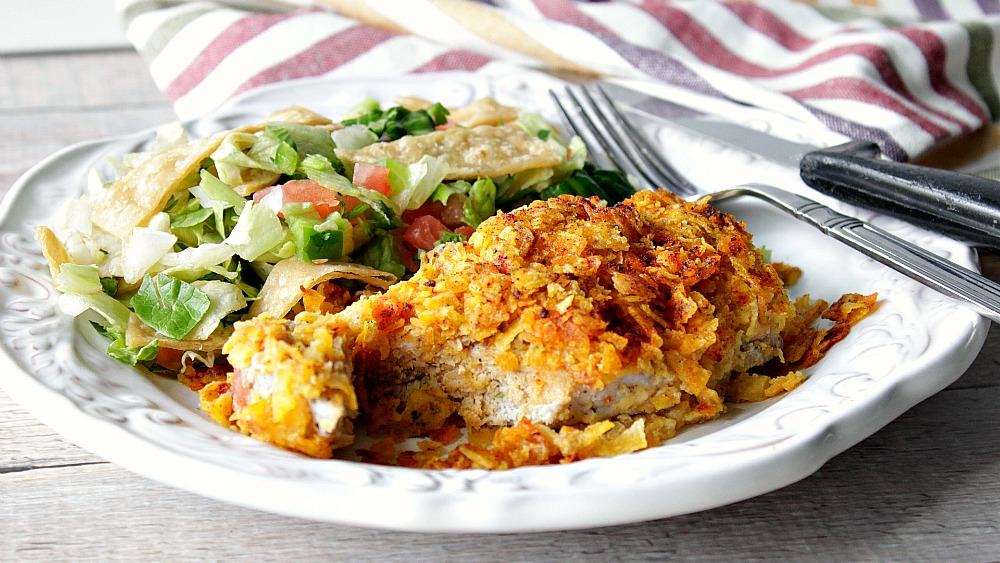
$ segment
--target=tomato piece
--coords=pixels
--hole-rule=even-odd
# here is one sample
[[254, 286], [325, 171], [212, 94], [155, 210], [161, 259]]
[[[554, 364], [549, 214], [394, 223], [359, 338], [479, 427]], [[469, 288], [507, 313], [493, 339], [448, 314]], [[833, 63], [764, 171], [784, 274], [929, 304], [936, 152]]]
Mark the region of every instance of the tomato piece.
[[437, 201], [428, 201], [418, 208], [413, 210], [407, 210], [402, 213], [402, 219], [405, 223], [410, 224], [419, 217], [427, 215], [434, 217], [435, 219], [442, 220], [442, 214], [446, 207]]
[[453, 229], [465, 225], [465, 217], [464, 204], [467, 197], [457, 194], [452, 194], [449, 198], [447, 204], [439, 217], [446, 226]]
[[414, 248], [428, 250], [432, 249], [440, 238], [441, 234], [445, 232], [451, 232], [441, 221], [430, 215], [423, 215], [413, 220], [403, 233], [403, 240]]
[[356, 186], [374, 190], [384, 195], [391, 195], [391, 190], [389, 183], [389, 168], [383, 167], [361, 162], [355, 164], [352, 183]]
[[475, 231], [475, 229], [469, 226], [465, 225], [457, 228], [453, 231], [456, 233], [462, 235], [468, 239]]
[[[311, 203], [322, 220], [338, 209], [341, 203], [337, 193], [322, 186], [310, 180], [292, 180], [280, 186], [272, 186], [259, 191], [253, 194], [253, 200], [256, 204], [273, 191], [280, 187], [282, 191], [282, 204], [293, 203]], [[280, 212], [278, 216], [284, 216]]]

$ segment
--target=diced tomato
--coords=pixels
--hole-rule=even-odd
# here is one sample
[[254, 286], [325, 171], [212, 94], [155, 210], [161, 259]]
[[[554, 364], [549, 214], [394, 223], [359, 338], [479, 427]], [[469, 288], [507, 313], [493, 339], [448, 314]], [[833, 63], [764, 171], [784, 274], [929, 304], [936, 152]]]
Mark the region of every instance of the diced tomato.
[[435, 130], [440, 131], [446, 130], [451, 128], [455, 126], [456, 125], [452, 122], [446, 122], [435, 127]]
[[410, 272], [416, 272], [419, 268], [419, 264], [416, 259], [416, 250], [415, 250], [407, 244], [399, 244], [400, 249], [399, 253], [401, 261], [405, 268]]
[[374, 190], [385, 195], [391, 195], [391, 190], [389, 183], [389, 168], [383, 167], [361, 162], [355, 164], [352, 183], [356, 186]]
[[445, 206], [436, 201], [428, 201], [418, 208], [414, 210], [407, 210], [402, 213], [402, 218], [405, 223], [409, 224], [421, 216], [429, 215], [441, 221], [443, 211], [445, 210]]
[[451, 232], [441, 221], [430, 215], [423, 215], [413, 220], [403, 233], [403, 240], [414, 248], [428, 250], [432, 249], [440, 238], [441, 234], [445, 232]]
[[466, 225], [457, 228], [453, 231], [456, 233], [462, 235], [467, 239], [475, 232], [475, 229]]
[[446, 226], [453, 229], [464, 225], [465, 212], [464, 210], [465, 196], [457, 194], [452, 194], [449, 198], [447, 204], [439, 217]]
[[[325, 218], [339, 208], [340, 200], [335, 192], [324, 187], [310, 180], [293, 180], [281, 185], [282, 195], [282, 204], [293, 203], [311, 203], [321, 218]], [[253, 201], [257, 203], [279, 186], [273, 186], [253, 193]]]

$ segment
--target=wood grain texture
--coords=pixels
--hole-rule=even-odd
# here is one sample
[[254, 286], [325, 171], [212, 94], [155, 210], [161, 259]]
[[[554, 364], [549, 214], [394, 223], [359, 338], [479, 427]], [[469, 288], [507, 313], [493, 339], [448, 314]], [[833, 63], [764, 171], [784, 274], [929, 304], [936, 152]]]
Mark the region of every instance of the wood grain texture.
[[[0, 392], [0, 560], [224, 560], [228, 559], [375, 560], [532, 560], [562, 558], [585, 560], [741, 559], [904, 560], [996, 560], [1000, 553], [1000, 333], [994, 330], [976, 362], [958, 382], [931, 398], [799, 483], [757, 498], [707, 512], [648, 523], [572, 532], [494, 536], [393, 533], [315, 523], [257, 512], [206, 499], [138, 477], [66, 442]], [[13, 57], [0, 60], [0, 166], [0, 194], [29, 166], [57, 148], [79, 140], [131, 131], [173, 118], [169, 106], [152, 84], [139, 57], [131, 52]], [[1000, 258], [986, 255], [982, 264], [989, 277], [1000, 280]]]

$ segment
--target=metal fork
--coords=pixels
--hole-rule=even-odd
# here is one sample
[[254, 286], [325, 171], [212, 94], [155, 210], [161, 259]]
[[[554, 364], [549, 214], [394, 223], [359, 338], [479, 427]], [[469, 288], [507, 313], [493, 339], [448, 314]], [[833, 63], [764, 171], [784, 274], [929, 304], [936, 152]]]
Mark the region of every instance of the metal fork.
[[[709, 194], [703, 193], [697, 197], [710, 196], [713, 201], [721, 201], [742, 196], [750, 196], [764, 201], [889, 267], [943, 294], [964, 302], [982, 316], [1000, 323], [1000, 285], [974, 272], [939, 257], [877, 227], [840, 213], [815, 201], [768, 185], [747, 184]], [[604, 152], [595, 154], [595, 158], [609, 161], [618, 169], [657, 187], [663, 187], [680, 195], [691, 196], [698, 194], [699, 190], [667, 162], [656, 148], [631, 123], [615, 105], [600, 85], [592, 86], [567, 86], [561, 94], [553, 90], [548, 92], [569, 125], [591, 148], [599, 146]]]

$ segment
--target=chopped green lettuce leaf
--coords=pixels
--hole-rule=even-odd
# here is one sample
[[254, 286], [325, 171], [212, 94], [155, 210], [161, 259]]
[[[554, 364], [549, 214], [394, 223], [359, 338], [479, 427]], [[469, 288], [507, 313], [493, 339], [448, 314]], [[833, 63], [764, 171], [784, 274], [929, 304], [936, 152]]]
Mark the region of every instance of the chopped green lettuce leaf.
[[457, 194], [463, 195], [468, 193], [472, 187], [472, 183], [462, 180], [452, 182], [439, 184], [430, 197], [430, 201], [436, 201], [446, 206], [448, 201], [452, 195]]
[[156, 358], [159, 351], [158, 341], [154, 340], [140, 348], [128, 347], [125, 341], [125, 330], [118, 327], [106, 328], [97, 323], [91, 323], [97, 331], [111, 341], [106, 351], [109, 356], [131, 366], [135, 366], [140, 363], [150, 361]]
[[128, 284], [134, 283], [138, 281], [165, 255], [170, 251], [178, 238], [174, 235], [150, 228], [136, 227], [132, 232], [124, 244], [122, 258], [122, 276]]
[[282, 129], [278, 129], [269, 125], [260, 134], [247, 153], [247, 156], [256, 162], [269, 163], [273, 164], [275, 171], [284, 174], [293, 174], [298, 164], [299, 155], [287, 132]]
[[224, 242], [232, 246], [240, 257], [248, 261], [253, 261], [282, 242], [285, 236], [281, 223], [274, 211], [264, 205], [255, 205], [252, 201], [248, 201], [232, 231]]
[[196, 226], [202, 223], [209, 218], [213, 216], [213, 210], [199, 206], [196, 210], [191, 211], [176, 215], [171, 217], [171, 230], [179, 228], [187, 228]]
[[299, 160], [315, 153], [330, 160], [334, 169], [341, 173], [343, 172], [343, 165], [337, 157], [335, 153], [336, 146], [331, 136], [330, 131], [325, 128], [292, 123], [279, 122], [267, 125], [267, 130], [273, 132], [290, 143], [298, 153]]
[[406, 275], [406, 269], [402, 262], [394, 241], [388, 233], [383, 232], [376, 235], [361, 251], [357, 258], [358, 262], [376, 269], [390, 273], [401, 279]]
[[241, 169], [246, 168], [262, 169], [274, 172], [279, 172], [273, 162], [252, 158], [245, 153], [258, 139], [257, 135], [235, 131], [226, 135], [221, 144], [210, 156], [215, 165], [220, 179], [228, 185], [233, 186], [240, 184], [242, 180]]
[[349, 150], [356, 150], [374, 143], [378, 141], [378, 137], [363, 125], [358, 124], [348, 126], [333, 132], [330, 136], [338, 148]]
[[70, 263], [65, 263], [60, 269], [59, 273], [56, 277], [55, 282], [57, 289], [64, 293], [76, 295], [86, 295], [104, 292], [97, 266], [91, 265], [81, 265]]
[[138, 291], [130, 301], [136, 315], [146, 324], [161, 334], [174, 339], [182, 339], [202, 320], [212, 303], [206, 293], [191, 284], [164, 274], [154, 276], [145, 276]]
[[242, 291], [235, 284], [214, 280], [196, 281], [191, 284], [209, 297], [210, 305], [200, 320], [185, 337], [192, 340], [205, 340], [216, 330], [223, 318], [235, 311], [245, 308], [247, 303]]
[[472, 186], [464, 205], [464, 220], [466, 224], [472, 227], [477, 227], [485, 220], [495, 214], [496, 210], [495, 204], [496, 192], [496, 187], [491, 178], [479, 178]]
[[441, 183], [447, 172], [447, 166], [443, 161], [425, 154], [415, 163], [408, 165], [398, 161], [388, 159], [385, 164], [389, 170], [388, 180], [392, 193], [390, 197], [402, 211], [416, 209], [426, 202]]

